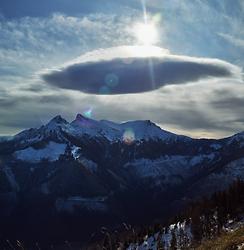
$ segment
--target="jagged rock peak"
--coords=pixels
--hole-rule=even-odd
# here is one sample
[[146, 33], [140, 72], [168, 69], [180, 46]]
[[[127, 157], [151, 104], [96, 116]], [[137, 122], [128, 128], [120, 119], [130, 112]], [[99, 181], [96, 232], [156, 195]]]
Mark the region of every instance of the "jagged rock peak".
[[76, 115], [75, 121], [76, 120], [93, 120], [79, 113]]
[[68, 123], [64, 118], [63, 119], [61, 115], [59, 115], [55, 116], [53, 119], [52, 118], [48, 124], [58, 123], [59, 124], [68, 124]]

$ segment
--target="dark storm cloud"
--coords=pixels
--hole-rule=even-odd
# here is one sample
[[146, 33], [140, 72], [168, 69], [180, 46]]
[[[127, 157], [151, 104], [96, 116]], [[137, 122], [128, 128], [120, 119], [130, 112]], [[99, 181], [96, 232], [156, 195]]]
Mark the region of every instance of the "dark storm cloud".
[[[233, 110], [238, 109], [242, 109], [244, 110], [244, 98], [235, 96], [237, 97], [232, 96], [234, 97], [227, 97], [223, 99], [219, 100], [212, 101], [212, 103], [211, 103], [214, 107], [218, 108], [222, 109], [221, 108]], [[244, 113], [244, 111], [242, 112]]]
[[21, 90], [32, 92], [37, 93], [41, 92], [45, 90], [46, 90], [45, 86], [43, 86], [35, 84], [31, 84], [29, 85], [24, 87], [23, 86]]
[[72, 102], [71, 98], [67, 96], [59, 95], [55, 94], [51, 94], [49, 95], [41, 95], [37, 97], [29, 96], [28, 97], [22, 96], [8, 95], [4, 96], [0, 96], [0, 107], [5, 108], [14, 107], [18, 107], [26, 103], [32, 102], [36, 103], [47, 104], [60, 104], [64, 105], [71, 104]]
[[[59, 94], [50, 94], [35, 96], [37, 97], [31, 96], [9, 95], [7, 94], [0, 96], [0, 107], [3, 109], [0, 109], [0, 115], [2, 119], [0, 119], [0, 127], [4, 128], [5, 127], [12, 131], [12, 129], [15, 131], [25, 129], [32, 127], [38, 127], [45, 123], [49, 118], [58, 114], [63, 111], [64, 108], [69, 107], [73, 105], [71, 97], [65, 95]], [[14, 112], [9, 112], [9, 108], [15, 108]], [[38, 113], [36, 111], [40, 106], [41, 104], [42, 106]]]
[[0, 96], [0, 107], [5, 108], [11, 107], [16, 105], [17, 102], [15, 102], [17, 101], [12, 99], [2, 98]]
[[243, 92], [238, 93], [237, 91], [234, 91], [230, 89], [224, 89], [222, 90], [215, 90], [213, 93], [213, 98], [209, 100], [210, 105], [215, 108], [220, 110], [223, 109], [232, 111], [234, 113], [238, 113], [242, 115], [244, 114], [244, 108], [243, 110], [244, 104], [244, 97]]
[[233, 128], [228, 124], [221, 124], [212, 117], [204, 112], [203, 110], [199, 109], [194, 109], [194, 105], [192, 108], [176, 109], [171, 109], [165, 110], [162, 112], [164, 116], [162, 118], [160, 117], [165, 124], [177, 125], [178, 121], [182, 121], [180, 125], [182, 129], [191, 130], [202, 129], [210, 131], [216, 130], [219, 131], [231, 131]]
[[138, 93], [150, 91], [154, 90], [166, 85], [178, 84], [182, 84], [209, 77], [228, 77], [232, 75], [232, 66], [226, 63], [221, 62], [217, 62], [211, 59], [202, 61], [194, 58], [191, 62], [188, 58], [169, 56], [166, 58], [155, 57], [147, 58], [140, 57], [127, 59], [117, 58], [112, 60], [82, 63], [75, 63], [59, 70], [49, 72], [42, 75], [42, 78], [50, 85], [65, 89], [78, 90], [85, 93], [98, 94], [115, 94]]
[[68, 104], [72, 103], [72, 102], [71, 98], [67, 97], [68, 96], [58, 95], [44, 95], [40, 97], [40, 101], [41, 103], [52, 104]]

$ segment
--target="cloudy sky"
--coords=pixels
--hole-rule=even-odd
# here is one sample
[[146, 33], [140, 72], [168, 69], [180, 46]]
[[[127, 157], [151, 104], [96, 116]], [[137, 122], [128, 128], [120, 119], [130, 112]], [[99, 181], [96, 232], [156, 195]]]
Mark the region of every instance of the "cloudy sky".
[[244, 131], [244, 82], [243, 78], [244, 56], [244, 0], [238, 0], [147, 0], [88, 0], [44, 0], [40, 1], [26, 0], [1, 0], [0, 5], [0, 135], [14, 134], [26, 128], [40, 126], [59, 113], [68, 120], [72, 120], [77, 113], [89, 114], [94, 119], [106, 119], [119, 122], [140, 119], [150, 119], [165, 129], [194, 137], [207, 137], [218, 138]]

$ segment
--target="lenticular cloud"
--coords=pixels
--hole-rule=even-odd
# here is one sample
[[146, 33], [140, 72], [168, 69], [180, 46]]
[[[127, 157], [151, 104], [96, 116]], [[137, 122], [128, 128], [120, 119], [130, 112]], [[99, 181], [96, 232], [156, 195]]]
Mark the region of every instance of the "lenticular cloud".
[[233, 77], [240, 74], [240, 69], [236, 66], [221, 60], [206, 58], [200, 58], [172, 55], [166, 50], [156, 47], [124, 46], [105, 50], [100, 50], [88, 53], [68, 63], [57, 69], [49, 70], [42, 73], [42, 78], [50, 85], [65, 89], [77, 90], [85, 93], [94, 94], [122, 94], [146, 92], [155, 90], [167, 85], [182, 84], [193, 82], [206, 78], [223, 78]]

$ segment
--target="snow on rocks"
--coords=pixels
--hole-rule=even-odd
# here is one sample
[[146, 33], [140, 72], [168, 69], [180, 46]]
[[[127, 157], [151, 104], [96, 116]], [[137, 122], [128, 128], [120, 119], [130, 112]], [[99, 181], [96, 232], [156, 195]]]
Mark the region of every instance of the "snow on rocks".
[[191, 226], [185, 221], [181, 223], [179, 222], [176, 224], [172, 224], [168, 227], [163, 229], [162, 232], [158, 232], [151, 236], [145, 235], [143, 243], [139, 244], [138, 242], [134, 243], [131, 243], [127, 250], [156, 250], [160, 248], [161, 247], [163, 247], [163, 249], [167, 250], [171, 249], [171, 245], [173, 241], [175, 245], [176, 249], [180, 249], [183, 247], [189, 247], [193, 238], [191, 231]]
[[22, 150], [16, 151], [14, 154], [16, 158], [16, 159], [20, 160], [25, 161], [36, 163], [46, 159], [46, 160], [50, 161], [54, 161], [58, 160], [61, 155], [65, 153], [66, 147], [67, 146], [66, 144], [62, 144], [51, 141], [50, 141], [44, 148], [36, 149], [32, 147], [28, 147]]

